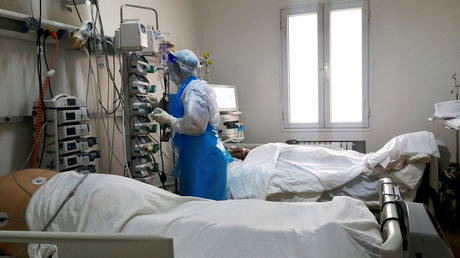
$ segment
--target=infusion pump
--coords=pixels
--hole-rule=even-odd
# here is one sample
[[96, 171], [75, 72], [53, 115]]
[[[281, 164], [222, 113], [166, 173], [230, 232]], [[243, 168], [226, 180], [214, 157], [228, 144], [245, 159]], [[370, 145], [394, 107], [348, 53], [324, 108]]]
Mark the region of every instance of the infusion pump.
[[244, 128], [240, 117], [242, 113], [239, 111], [238, 107], [237, 90], [235, 86], [225, 85], [216, 85], [210, 84], [211, 88], [213, 89], [216, 94], [216, 98], [220, 114], [220, 123], [217, 129], [221, 138], [223, 142], [231, 142], [236, 143], [240, 142], [244, 140]]
[[[43, 105], [45, 123], [42, 130], [40, 140], [35, 144], [40, 144], [39, 151], [40, 152], [38, 165], [40, 168], [49, 169], [57, 171], [66, 171], [73, 170], [81, 172], [96, 172], [96, 164], [95, 159], [100, 158], [100, 152], [91, 148], [97, 144], [97, 138], [91, 135], [89, 123], [90, 118], [88, 112], [86, 103], [78, 98], [64, 94], [60, 94], [49, 100], [44, 100]], [[35, 121], [39, 103], [35, 101], [33, 114]]]

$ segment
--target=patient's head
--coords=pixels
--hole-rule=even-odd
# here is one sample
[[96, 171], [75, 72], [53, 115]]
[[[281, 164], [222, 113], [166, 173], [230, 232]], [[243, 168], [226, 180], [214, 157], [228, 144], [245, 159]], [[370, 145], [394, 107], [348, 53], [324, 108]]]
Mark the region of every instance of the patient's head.
[[[50, 178], [57, 174], [57, 172], [48, 170], [38, 169], [25, 169], [8, 174], [4, 176], [0, 176], [0, 203], [0, 214], [6, 214], [9, 219], [3, 222], [0, 221], [0, 230], [28, 230], [25, 220], [25, 215], [28, 204], [33, 194]], [[8, 244], [0, 243], [0, 252], [10, 255], [16, 255], [20, 250], [24, 249], [25, 245], [19, 244]]]
[[237, 146], [231, 146], [229, 149], [229, 151], [232, 156], [233, 157], [242, 160], [244, 160], [249, 153], [250, 151], [250, 149], [245, 148]]

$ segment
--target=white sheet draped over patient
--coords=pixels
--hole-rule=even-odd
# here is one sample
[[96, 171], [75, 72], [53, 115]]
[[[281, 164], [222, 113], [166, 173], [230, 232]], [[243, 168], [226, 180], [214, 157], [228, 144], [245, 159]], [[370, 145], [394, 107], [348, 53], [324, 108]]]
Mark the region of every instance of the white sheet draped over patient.
[[[433, 134], [428, 132], [417, 132], [398, 136], [389, 141], [385, 146], [376, 153], [364, 154], [347, 150], [335, 150], [327, 148], [296, 145], [290, 145], [278, 143], [263, 145], [252, 150], [244, 161], [229, 168], [228, 177], [228, 188], [232, 198], [237, 199], [253, 198], [258, 199], [283, 199], [276, 196], [283, 194], [288, 196], [284, 199], [306, 201], [318, 201], [322, 194], [336, 189], [354, 180], [360, 180], [361, 188], [348, 187], [351, 194], [337, 191], [335, 195], [359, 195], [360, 199], [376, 202], [377, 184], [375, 178], [370, 180], [370, 176], [388, 176], [403, 184], [404, 189], [413, 190], [417, 188], [420, 182], [426, 163], [430, 161], [432, 157], [439, 157], [439, 152]], [[368, 193], [364, 192], [369, 188]]]
[[[48, 231], [89, 232], [115, 232], [156, 234], [173, 237], [175, 257], [261, 257], [265, 258], [276, 257], [379, 257], [382, 242], [378, 225], [375, 218], [361, 201], [346, 197], [336, 197], [332, 202], [316, 203], [279, 203], [256, 200], [243, 200], [215, 201], [189, 197], [182, 197], [134, 180], [118, 176], [94, 174], [88, 176], [76, 193], [67, 203], [51, 225]], [[26, 217], [30, 230], [41, 230], [51, 217], [67, 194], [80, 180], [82, 175], [72, 172], [64, 172], [55, 176], [35, 193], [28, 206]]]
[[228, 184], [229, 190], [233, 198], [238, 199], [265, 199], [269, 196], [278, 193], [304, 193], [304, 198], [308, 200], [317, 201], [323, 192], [344, 184], [364, 172], [368, 171], [365, 164], [364, 155], [357, 152], [336, 151], [331, 149], [318, 147], [308, 147], [289, 145], [277, 143], [263, 145], [251, 151], [243, 162], [238, 165], [231, 168], [228, 174]]

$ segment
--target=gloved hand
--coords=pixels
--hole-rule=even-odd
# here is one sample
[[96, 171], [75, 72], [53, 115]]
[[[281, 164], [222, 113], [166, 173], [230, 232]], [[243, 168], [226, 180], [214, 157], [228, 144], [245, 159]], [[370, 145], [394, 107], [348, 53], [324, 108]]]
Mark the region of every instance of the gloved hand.
[[171, 124], [174, 120], [175, 118], [162, 109], [160, 108], [156, 108], [153, 112], [149, 114], [149, 119], [157, 122], [161, 125], [166, 124]]
[[159, 105], [159, 101], [155, 96], [149, 95], [147, 96], [147, 100], [151, 105], [153, 109], [154, 107], [154, 109], [158, 107]]

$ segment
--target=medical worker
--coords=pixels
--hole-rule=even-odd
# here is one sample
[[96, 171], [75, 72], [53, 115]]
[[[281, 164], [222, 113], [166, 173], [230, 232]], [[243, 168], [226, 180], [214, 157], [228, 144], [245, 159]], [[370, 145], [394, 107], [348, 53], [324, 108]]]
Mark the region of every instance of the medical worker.
[[199, 64], [199, 59], [191, 50], [181, 50], [174, 53], [168, 53], [168, 72], [172, 81], [179, 87], [176, 95], [171, 97], [169, 109], [171, 115], [158, 107], [148, 116], [162, 125], [170, 124], [175, 134], [173, 141], [174, 145], [179, 151], [179, 157], [177, 169], [179, 176], [179, 193], [184, 196], [193, 196], [217, 200], [226, 200], [227, 165], [231, 160], [231, 156], [226, 150], [218, 135], [217, 128], [219, 121], [219, 112], [214, 91], [208, 86], [206, 81], [198, 80], [197, 75]]

